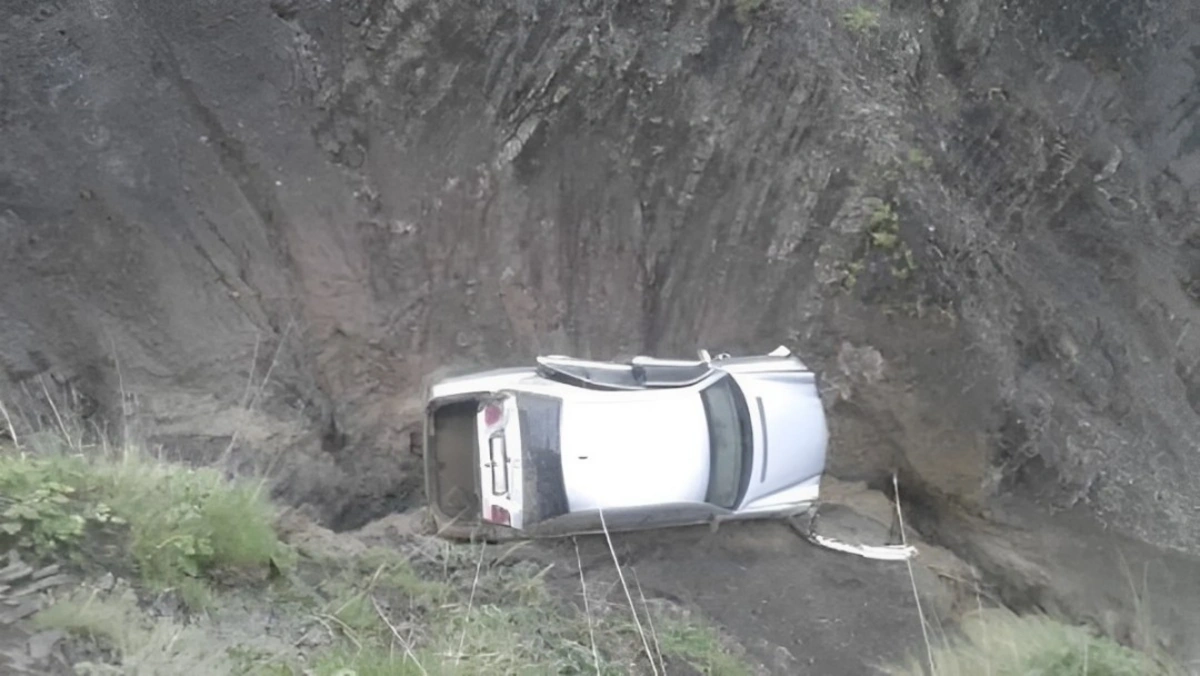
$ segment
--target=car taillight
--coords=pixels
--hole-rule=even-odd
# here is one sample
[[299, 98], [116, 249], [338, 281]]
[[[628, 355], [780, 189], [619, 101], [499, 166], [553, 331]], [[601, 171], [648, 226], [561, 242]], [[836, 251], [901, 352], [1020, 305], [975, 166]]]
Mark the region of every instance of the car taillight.
[[503, 416], [503, 409], [500, 405], [494, 404], [488, 404], [484, 410], [484, 420], [486, 425], [490, 427], [500, 422]]
[[502, 525], [511, 525], [511, 516], [508, 510], [501, 506], [497, 505], [491, 505], [489, 517], [487, 520], [492, 523]]

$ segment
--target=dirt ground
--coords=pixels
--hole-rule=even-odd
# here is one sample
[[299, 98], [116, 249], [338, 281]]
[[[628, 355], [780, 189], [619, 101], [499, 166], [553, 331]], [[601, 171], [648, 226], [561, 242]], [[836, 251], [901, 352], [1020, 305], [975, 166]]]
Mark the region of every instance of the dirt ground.
[[[714, 533], [705, 527], [613, 535], [612, 545], [629, 578], [634, 575], [646, 594], [668, 599], [694, 608], [717, 623], [744, 647], [753, 661], [771, 674], [856, 675], [878, 673], [877, 666], [899, 662], [923, 649], [921, 627], [908, 567], [902, 562], [875, 561], [818, 547], [799, 537], [788, 525], [777, 522], [728, 523]], [[831, 480], [831, 502], [820, 512], [821, 533], [854, 543], [885, 544], [895, 541], [890, 503], [881, 493]], [[914, 562], [916, 582], [927, 618], [949, 632], [962, 608], [957, 583], [947, 584], [947, 580], [970, 578], [970, 568], [948, 552], [920, 540], [911, 530], [912, 543], [922, 552]], [[610, 584], [614, 597], [621, 594], [607, 540], [601, 535], [577, 538], [587, 584]], [[573, 545], [569, 540], [542, 545], [560, 569], [556, 577], [560, 591], [578, 594], [579, 581]]]
[[[804, 540], [786, 524], [775, 522], [726, 523], [715, 533], [704, 527], [613, 535], [611, 552], [603, 535], [525, 543], [512, 551], [552, 567], [547, 577], [563, 596], [581, 602], [580, 566], [589, 589], [607, 588], [606, 598], [618, 606], [626, 604], [613, 560], [614, 550], [635, 599], [641, 593], [692, 609], [715, 623], [745, 650], [750, 661], [769, 674], [856, 675], [876, 673], [878, 665], [900, 662], [923, 646], [913, 586], [905, 563], [874, 561], [817, 547]], [[851, 542], [883, 545], [897, 540], [892, 503], [880, 492], [832, 479], [828, 481], [829, 504], [820, 512], [821, 533]], [[928, 619], [948, 632], [961, 612], [976, 605], [975, 597], [964, 598], [961, 582], [971, 578], [971, 568], [946, 550], [925, 542], [911, 528], [908, 535], [921, 554], [914, 560], [915, 580]], [[382, 519], [348, 535], [376, 546], [395, 542], [420, 529], [419, 517], [415, 513]]]
[[[872, 673], [875, 665], [900, 660], [921, 646], [920, 623], [904, 563], [869, 561], [845, 554], [820, 549], [802, 540], [784, 524], [768, 524], [734, 524], [713, 535], [705, 528], [614, 537], [614, 545], [622, 562], [635, 570], [647, 594], [674, 599], [693, 606], [728, 630], [760, 664], [774, 674], [856, 675]], [[613, 564], [603, 536], [580, 539], [585, 571], [611, 571]]]

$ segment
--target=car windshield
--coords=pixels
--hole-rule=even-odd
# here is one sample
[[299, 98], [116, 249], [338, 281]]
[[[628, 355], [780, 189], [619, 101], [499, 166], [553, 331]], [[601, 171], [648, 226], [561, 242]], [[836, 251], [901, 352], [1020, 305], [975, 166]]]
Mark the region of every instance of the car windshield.
[[747, 409], [743, 398], [732, 378], [727, 376], [700, 392], [708, 423], [710, 446], [710, 472], [706, 500], [710, 503], [726, 509], [734, 509], [741, 498], [750, 474], [752, 443]]

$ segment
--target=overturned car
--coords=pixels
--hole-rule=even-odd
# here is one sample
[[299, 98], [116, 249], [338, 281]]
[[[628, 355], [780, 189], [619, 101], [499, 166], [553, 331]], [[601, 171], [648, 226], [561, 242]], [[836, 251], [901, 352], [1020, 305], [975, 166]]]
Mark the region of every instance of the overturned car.
[[511, 539], [658, 528], [757, 518], [787, 518], [806, 511], [817, 502], [829, 435], [815, 374], [783, 346], [766, 355], [713, 358], [703, 350], [696, 361], [636, 357], [623, 361], [594, 361], [561, 356], [538, 357], [534, 366], [482, 371], [432, 382], [426, 392], [426, 417], [422, 446], [430, 511], [439, 534], [453, 538]]

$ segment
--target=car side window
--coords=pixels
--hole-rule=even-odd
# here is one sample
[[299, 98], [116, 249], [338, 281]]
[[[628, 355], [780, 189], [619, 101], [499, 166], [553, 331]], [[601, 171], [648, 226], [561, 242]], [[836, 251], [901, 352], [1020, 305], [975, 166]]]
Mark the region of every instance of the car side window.
[[736, 506], [751, 460], [748, 456], [751, 450], [747, 424], [731, 378], [726, 377], [702, 391], [701, 396], [708, 421], [710, 450], [709, 483], [706, 500], [719, 507], [731, 509]]

